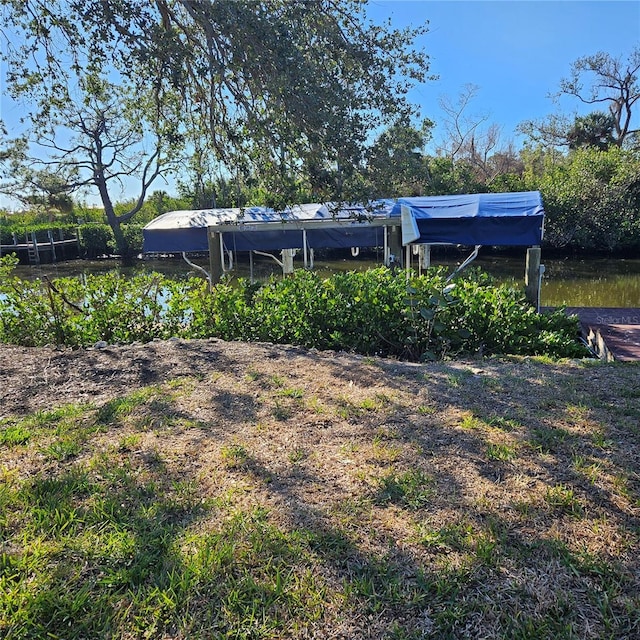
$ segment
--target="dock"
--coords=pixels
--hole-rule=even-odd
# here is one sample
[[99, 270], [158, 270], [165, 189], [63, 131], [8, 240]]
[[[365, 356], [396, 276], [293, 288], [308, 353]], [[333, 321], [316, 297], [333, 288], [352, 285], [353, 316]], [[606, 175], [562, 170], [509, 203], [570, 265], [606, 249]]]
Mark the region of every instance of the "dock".
[[62, 239], [62, 232], [59, 239], [55, 239], [54, 235], [52, 231], [48, 231], [46, 240], [41, 240], [37, 238], [35, 233], [28, 234], [24, 242], [19, 242], [14, 234], [14, 244], [4, 244], [0, 245], [0, 257], [14, 252], [22, 261], [28, 261], [28, 264], [39, 264], [42, 262], [56, 262], [60, 259], [63, 260], [70, 257], [77, 257], [79, 251], [77, 235], [74, 239]]
[[578, 316], [584, 338], [599, 358], [608, 361], [640, 361], [640, 308], [607, 308], [585, 307], [566, 307], [566, 314]]

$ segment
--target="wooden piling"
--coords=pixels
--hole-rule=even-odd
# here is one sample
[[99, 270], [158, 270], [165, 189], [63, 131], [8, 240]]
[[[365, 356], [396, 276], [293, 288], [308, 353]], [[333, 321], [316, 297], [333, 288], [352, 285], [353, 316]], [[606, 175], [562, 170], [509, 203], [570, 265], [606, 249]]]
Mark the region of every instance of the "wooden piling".
[[394, 261], [397, 266], [402, 266], [403, 262], [402, 237], [400, 226], [391, 226], [389, 229], [389, 251], [394, 257]]
[[219, 282], [223, 276], [222, 255], [222, 233], [209, 230], [208, 235], [210, 278], [211, 286], [212, 286]]
[[528, 301], [539, 310], [540, 296], [540, 275], [541, 247], [529, 247], [526, 256], [525, 279], [525, 295]]

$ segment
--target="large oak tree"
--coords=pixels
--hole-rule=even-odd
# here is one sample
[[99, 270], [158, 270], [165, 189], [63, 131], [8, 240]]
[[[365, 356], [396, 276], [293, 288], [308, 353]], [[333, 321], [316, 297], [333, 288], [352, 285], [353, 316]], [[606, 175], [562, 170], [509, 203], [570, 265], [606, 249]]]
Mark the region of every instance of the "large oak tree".
[[[361, 0], [19, 0], [0, 0], [7, 44], [8, 80], [12, 95], [29, 105], [28, 117], [34, 125], [30, 139], [50, 145], [55, 136], [54, 155], [59, 161], [92, 159], [93, 164], [78, 165], [89, 182], [98, 188], [108, 216], [109, 188], [94, 161], [96, 150], [111, 140], [108, 132], [117, 132], [117, 140], [131, 142], [110, 158], [114, 181], [120, 180], [123, 168], [140, 180], [142, 199], [150, 178], [168, 171], [180, 144], [187, 153], [197, 148], [199, 161], [220, 163], [232, 173], [248, 166], [260, 175], [271, 192], [287, 199], [292, 175], [304, 175], [307, 168], [325, 167], [335, 186], [343, 183], [334, 177], [360, 163], [367, 135], [375, 128], [412, 111], [405, 97], [412, 82], [425, 79], [428, 58], [411, 46], [415, 37], [426, 29], [395, 31], [388, 25], [372, 25], [366, 18], [366, 3]], [[64, 135], [75, 141], [71, 147], [60, 142]], [[119, 221], [113, 217], [109, 221], [116, 229]], [[119, 250], [127, 250], [120, 236]]]

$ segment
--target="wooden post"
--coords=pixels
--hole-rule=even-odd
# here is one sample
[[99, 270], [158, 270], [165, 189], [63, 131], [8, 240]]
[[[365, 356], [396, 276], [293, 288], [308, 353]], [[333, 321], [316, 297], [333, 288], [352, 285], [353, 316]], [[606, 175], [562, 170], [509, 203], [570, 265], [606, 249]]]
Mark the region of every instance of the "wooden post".
[[62, 229], [57, 230], [59, 231], [58, 236], [61, 243], [60, 248], [62, 258], [63, 262], [66, 258], [65, 250], [64, 233]]
[[52, 258], [52, 262], [55, 263], [57, 262], [57, 258], [55, 248], [55, 243], [53, 233], [51, 230], [48, 230], [48, 237], [51, 249]]
[[28, 248], [30, 264], [34, 262], [38, 265], [40, 265], [40, 257], [37, 238], [36, 232], [32, 232], [31, 234], [32, 248]]
[[403, 260], [401, 229], [401, 226], [391, 226], [389, 229], [390, 232], [389, 237], [389, 251], [394, 257], [394, 261], [397, 266], [402, 266]]
[[291, 249], [283, 249], [281, 253], [282, 257], [282, 261], [283, 275], [291, 275], [294, 271], [294, 256], [295, 250]]
[[211, 283], [212, 286], [220, 281], [223, 275], [222, 258], [222, 234], [219, 232], [208, 231], [209, 260]]
[[431, 264], [431, 245], [427, 244], [419, 244], [419, 257], [420, 265], [421, 269], [428, 269]]
[[531, 247], [527, 249], [525, 275], [525, 295], [528, 301], [539, 311], [540, 289], [540, 269], [541, 251], [540, 247]]

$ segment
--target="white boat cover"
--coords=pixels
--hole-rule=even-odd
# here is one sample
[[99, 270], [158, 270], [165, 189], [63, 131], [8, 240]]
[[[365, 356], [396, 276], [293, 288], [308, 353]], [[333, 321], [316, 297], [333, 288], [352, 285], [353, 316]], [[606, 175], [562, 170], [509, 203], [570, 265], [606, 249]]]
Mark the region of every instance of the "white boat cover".
[[[208, 252], [207, 227], [217, 225], [229, 225], [229, 230], [222, 233], [227, 250], [276, 250], [303, 247], [303, 237], [309, 248], [374, 247], [384, 245], [384, 227], [365, 224], [367, 220], [384, 218], [391, 221], [398, 216], [404, 244], [450, 244], [504, 246], [536, 246], [542, 243], [544, 211], [541, 195], [538, 191], [523, 192], [401, 198], [394, 202], [390, 200], [377, 201], [367, 206], [360, 204], [306, 204], [294, 205], [282, 211], [261, 207], [177, 211], [166, 213], [153, 220], [143, 228], [144, 251], [150, 253]], [[326, 221], [326, 225], [317, 226], [304, 232], [281, 223], [297, 221]], [[273, 223], [273, 229], [251, 230], [251, 223]]]

